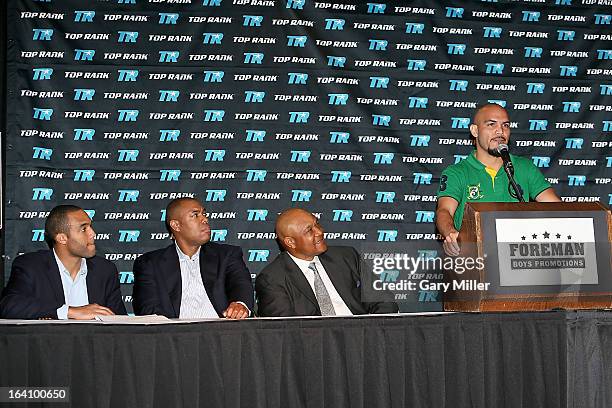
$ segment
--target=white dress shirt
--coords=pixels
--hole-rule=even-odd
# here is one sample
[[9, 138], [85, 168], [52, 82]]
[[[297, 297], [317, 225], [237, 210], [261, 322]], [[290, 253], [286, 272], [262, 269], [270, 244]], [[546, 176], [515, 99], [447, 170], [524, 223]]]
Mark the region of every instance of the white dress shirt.
[[53, 249], [53, 253], [59, 270], [64, 294], [65, 304], [56, 310], [58, 318], [64, 320], [68, 318], [68, 308], [71, 306], [75, 307], [87, 305], [89, 304], [86, 280], [88, 270], [87, 267], [86, 260], [81, 257], [81, 266], [74, 280], [72, 278], [69, 271], [65, 267]]
[[200, 247], [197, 251], [191, 258], [182, 252], [178, 245], [175, 245], [179, 260], [180, 266], [182, 287], [181, 296], [181, 302], [179, 314], [179, 318], [183, 319], [198, 318], [219, 318], [219, 316], [214, 308], [206, 291], [203, 282], [200, 269]]
[[307, 280], [314, 294], [315, 291], [314, 284], [314, 272], [308, 266], [313, 262], [314, 262], [324, 285], [331, 299], [336, 315], [353, 315], [340, 296], [330, 279], [324, 267], [316, 255], [312, 261], [309, 261], [297, 258], [292, 255], [287, 253], [298, 266]]

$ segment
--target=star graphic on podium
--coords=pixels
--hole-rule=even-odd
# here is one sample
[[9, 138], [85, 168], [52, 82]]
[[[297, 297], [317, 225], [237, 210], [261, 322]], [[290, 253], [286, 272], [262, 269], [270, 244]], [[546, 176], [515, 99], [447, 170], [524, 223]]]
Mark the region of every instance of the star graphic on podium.
[[546, 230], [543, 235], [543, 236], [545, 239], [549, 239], [550, 235]]
[[533, 234], [532, 237], [533, 239], [537, 239], [537, 234]]
[[561, 234], [559, 233], [557, 233], [556, 236], [557, 239], [560, 239], [561, 238]]
[[523, 236], [521, 237], [522, 241], [525, 241], [527, 239], [525, 238], [527, 237]]
[[568, 240], [571, 240], [572, 238], [571, 234], [570, 236], [569, 234], [567, 237]]

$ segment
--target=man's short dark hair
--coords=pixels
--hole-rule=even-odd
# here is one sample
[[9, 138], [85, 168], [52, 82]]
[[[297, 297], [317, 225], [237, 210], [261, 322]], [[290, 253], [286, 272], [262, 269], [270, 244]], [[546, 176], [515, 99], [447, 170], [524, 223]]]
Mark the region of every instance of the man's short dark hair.
[[69, 233], [68, 214], [78, 211], [82, 211], [82, 208], [74, 205], [60, 205], [53, 208], [46, 219], [45, 226], [45, 240], [51, 250], [55, 244], [55, 237], [60, 233]]
[[166, 208], [165, 225], [167, 230], [172, 237], [173, 232], [169, 222], [174, 219], [176, 210], [183, 202], [189, 201], [193, 201], [200, 202], [197, 198], [187, 197], [178, 198], [174, 199], [168, 204]]

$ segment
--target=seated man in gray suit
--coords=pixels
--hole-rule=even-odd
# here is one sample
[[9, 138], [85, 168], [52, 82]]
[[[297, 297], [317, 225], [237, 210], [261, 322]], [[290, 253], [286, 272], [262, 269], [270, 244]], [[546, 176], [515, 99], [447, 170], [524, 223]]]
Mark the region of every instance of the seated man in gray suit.
[[349, 315], [380, 313], [394, 313], [398, 311], [397, 304], [390, 302], [375, 302], [367, 303], [361, 301], [360, 256], [353, 247], [328, 247], [325, 241], [323, 229], [314, 215], [302, 209], [292, 208], [281, 213], [276, 222], [276, 234], [281, 245], [285, 250], [259, 273], [256, 279], [256, 293], [258, 301], [258, 315], [263, 317], [272, 316], [318, 316]]

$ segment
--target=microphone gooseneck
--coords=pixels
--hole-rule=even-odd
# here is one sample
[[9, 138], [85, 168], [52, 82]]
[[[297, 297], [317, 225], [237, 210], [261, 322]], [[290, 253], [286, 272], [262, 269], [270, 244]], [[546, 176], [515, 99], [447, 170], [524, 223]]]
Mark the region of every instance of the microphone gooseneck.
[[514, 178], [514, 169], [509, 153], [509, 149], [507, 144], [499, 144], [496, 150], [502, 159], [503, 163], [503, 167], [507, 175], [511, 185], [514, 194], [511, 194], [521, 202], [525, 202], [522, 189], [518, 184]]
[[514, 174], [514, 170], [512, 162], [510, 158], [509, 151], [507, 144], [499, 144], [496, 150], [498, 154], [499, 154], [503, 161], [504, 168], [507, 168], [513, 174]]

